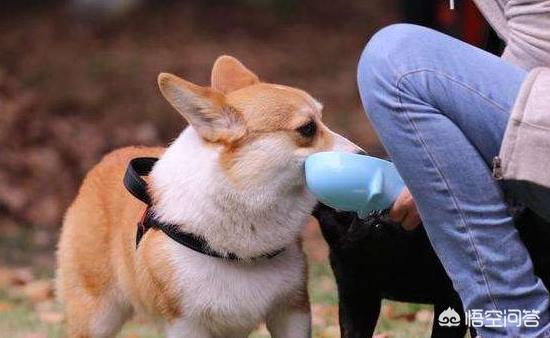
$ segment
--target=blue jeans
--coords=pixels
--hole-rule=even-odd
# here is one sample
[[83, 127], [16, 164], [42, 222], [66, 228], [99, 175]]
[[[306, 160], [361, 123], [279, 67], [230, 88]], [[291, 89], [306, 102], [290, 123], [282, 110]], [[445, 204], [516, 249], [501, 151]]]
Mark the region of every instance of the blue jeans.
[[[510, 112], [519, 89], [526, 75], [525, 71], [481, 50], [435, 31], [414, 25], [398, 24], [383, 29], [370, 40], [361, 57], [358, 72], [358, 83], [363, 105], [381, 140], [413, 195], [431, 243], [449, 275], [467, 310], [475, 316], [473, 310], [495, 311], [484, 314], [484, 326], [476, 328], [481, 337], [545, 337], [550, 334], [549, 295], [541, 280], [534, 275], [532, 262], [515, 228], [499, 185], [492, 177], [490, 165], [499, 150]], [[503, 323], [486, 318], [495, 318], [505, 310], [539, 310], [540, 324], [535, 328], [510, 324], [503, 328]]]

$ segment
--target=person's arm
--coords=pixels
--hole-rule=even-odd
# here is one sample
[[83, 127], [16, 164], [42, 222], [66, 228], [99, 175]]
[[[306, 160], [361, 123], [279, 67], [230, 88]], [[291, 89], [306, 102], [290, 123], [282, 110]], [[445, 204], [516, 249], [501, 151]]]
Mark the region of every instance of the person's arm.
[[530, 69], [536, 67], [550, 67], [550, 0], [474, 0], [479, 9], [497, 33], [506, 43], [506, 48], [502, 56], [504, 59], [525, 69]]

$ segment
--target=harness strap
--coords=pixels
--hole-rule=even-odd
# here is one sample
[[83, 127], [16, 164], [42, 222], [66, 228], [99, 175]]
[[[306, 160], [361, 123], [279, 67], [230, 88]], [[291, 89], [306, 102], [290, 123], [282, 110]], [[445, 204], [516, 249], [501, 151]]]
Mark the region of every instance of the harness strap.
[[[137, 224], [136, 239], [136, 250], [141, 240], [146, 232], [151, 228], [160, 230], [173, 240], [182, 245], [197, 252], [213, 257], [229, 260], [237, 261], [244, 260], [234, 253], [229, 252], [225, 254], [213, 250], [205, 239], [199, 236], [189, 233], [181, 231], [177, 225], [172, 224], [160, 221], [156, 218], [152, 209], [152, 200], [148, 192], [147, 184], [141, 176], [147, 176], [151, 171], [158, 159], [150, 157], [133, 158], [129, 163], [123, 181], [126, 188], [132, 195], [147, 205], [141, 219]], [[249, 259], [254, 260], [261, 258], [272, 258], [283, 252], [286, 248], [283, 248]]]
[[126, 188], [132, 195], [149, 206], [151, 205], [152, 201], [147, 190], [147, 184], [141, 176], [147, 176], [151, 171], [154, 165], [158, 160], [157, 158], [149, 157], [142, 157], [140, 158], [135, 158], [131, 160], [127, 168], [123, 181]]

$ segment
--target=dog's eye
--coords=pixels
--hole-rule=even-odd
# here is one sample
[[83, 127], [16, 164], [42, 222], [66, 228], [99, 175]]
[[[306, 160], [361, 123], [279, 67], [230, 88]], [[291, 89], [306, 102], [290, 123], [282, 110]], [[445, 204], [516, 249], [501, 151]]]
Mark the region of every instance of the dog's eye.
[[313, 121], [311, 121], [303, 125], [296, 129], [298, 133], [305, 137], [310, 137], [314, 136], [317, 130], [317, 127], [315, 122]]

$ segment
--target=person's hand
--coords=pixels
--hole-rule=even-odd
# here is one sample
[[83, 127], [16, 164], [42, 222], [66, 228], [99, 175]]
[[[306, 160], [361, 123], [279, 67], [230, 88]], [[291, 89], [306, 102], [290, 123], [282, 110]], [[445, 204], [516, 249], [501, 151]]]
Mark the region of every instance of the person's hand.
[[394, 203], [390, 211], [389, 216], [392, 221], [400, 224], [406, 230], [412, 230], [418, 227], [421, 221], [415, 202], [410, 192], [406, 186], [400, 194], [397, 199]]

